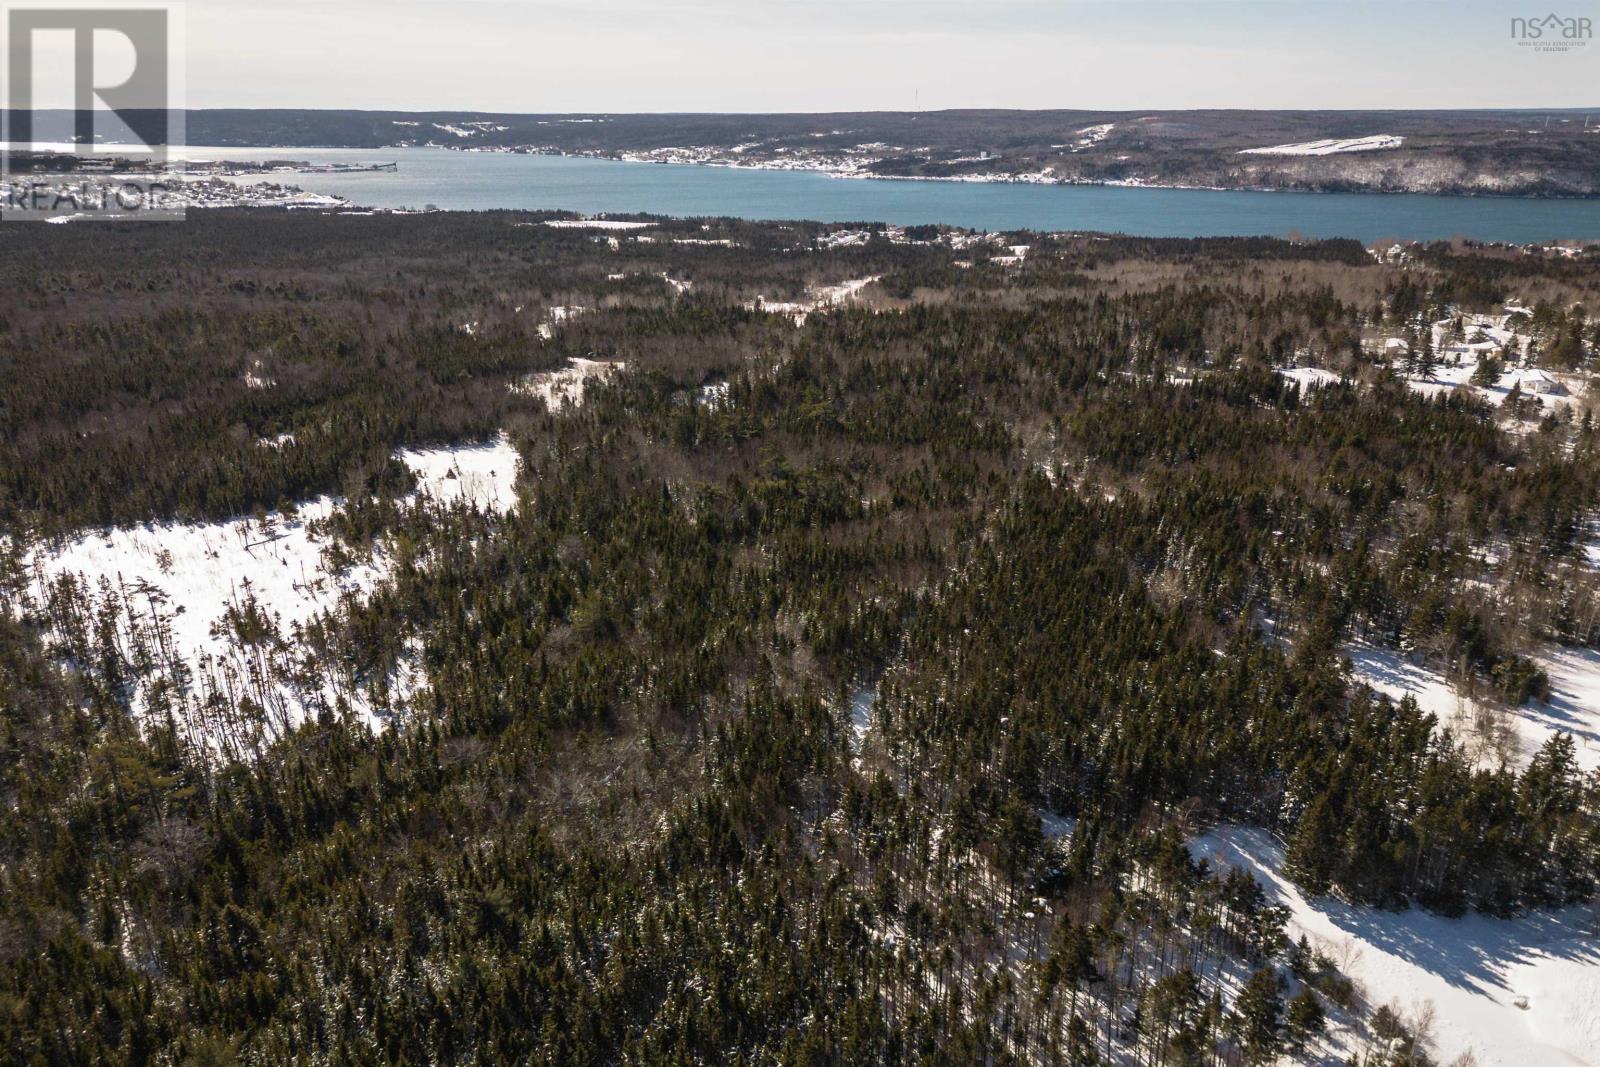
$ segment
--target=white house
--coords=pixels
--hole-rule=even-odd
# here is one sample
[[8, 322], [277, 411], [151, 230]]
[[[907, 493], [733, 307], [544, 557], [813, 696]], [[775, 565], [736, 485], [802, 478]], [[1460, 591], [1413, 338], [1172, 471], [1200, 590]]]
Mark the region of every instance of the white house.
[[1526, 393], [1546, 395], [1563, 395], [1566, 391], [1562, 384], [1544, 371], [1535, 369], [1523, 373], [1520, 378], [1522, 390]]

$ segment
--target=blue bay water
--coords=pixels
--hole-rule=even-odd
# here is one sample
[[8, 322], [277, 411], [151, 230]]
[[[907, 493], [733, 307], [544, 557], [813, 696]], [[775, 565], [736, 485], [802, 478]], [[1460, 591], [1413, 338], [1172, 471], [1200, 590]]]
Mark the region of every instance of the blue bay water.
[[550, 156], [459, 152], [434, 147], [372, 150], [191, 148], [192, 158], [400, 164], [397, 173], [298, 174], [281, 179], [312, 191], [340, 195], [365, 206], [461, 209], [563, 209], [587, 213], [636, 212], [689, 217], [728, 216], [752, 219], [806, 219], [826, 222], [875, 221], [901, 225], [939, 223], [984, 230], [1094, 231], [1172, 237], [1252, 235], [1419, 239], [1466, 238], [1521, 243], [1600, 238], [1600, 200], [1545, 200], [1485, 197], [1224, 191], [841, 179], [818, 173], [636, 163]]

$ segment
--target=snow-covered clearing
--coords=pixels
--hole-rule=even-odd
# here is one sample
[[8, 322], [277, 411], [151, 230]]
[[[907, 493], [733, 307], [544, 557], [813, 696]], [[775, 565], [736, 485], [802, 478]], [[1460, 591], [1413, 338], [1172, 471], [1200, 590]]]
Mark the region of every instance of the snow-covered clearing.
[[550, 409], [558, 410], [566, 406], [577, 407], [583, 403], [585, 386], [592, 379], [602, 379], [622, 369], [624, 363], [600, 361], [584, 358], [572, 358], [564, 368], [531, 374], [510, 388], [516, 394], [542, 398]]
[[[57, 629], [82, 625], [105, 609], [114, 617], [119, 647], [140, 672], [129, 696], [133, 711], [144, 716], [171, 707], [195, 744], [232, 755], [244, 755], [258, 742], [342, 701], [370, 724], [377, 725], [422, 682], [415, 663], [403, 662], [382, 687], [389, 699], [376, 704], [360, 682], [309, 669], [297, 654], [302, 629], [320, 615], [369, 595], [386, 576], [390, 562], [381, 547], [365, 558], [350, 559], [320, 522], [333, 516], [342, 502], [327, 495], [300, 505], [292, 512], [203, 523], [164, 522], [96, 530], [34, 547], [23, 559], [27, 580], [21, 603], [2, 605], [40, 616]], [[489, 444], [397, 452], [420, 483], [409, 501], [472, 502], [495, 511], [514, 508], [518, 455], [503, 437]], [[243, 697], [261, 708], [261, 722], [243, 725], [225, 715]]]
[[874, 686], [858, 688], [849, 694], [850, 736], [850, 749], [854, 764], [859, 767], [861, 763], [861, 758], [868, 739], [874, 727], [874, 709], [878, 696], [878, 689]]
[[[1408, 375], [1406, 381], [1409, 388], [1428, 397], [1459, 391], [1470, 392], [1494, 407], [1503, 403], [1515, 387], [1524, 399], [1537, 402], [1541, 408], [1552, 410], [1572, 406], [1575, 391], [1581, 391], [1583, 386], [1574, 380], [1539, 369], [1511, 366], [1502, 371], [1492, 386], [1476, 385], [1471, 382], [1483, 354], [1450, 353], [1443, 357], [1430, 376]], [[1552, 388], [1552, 382], [1562, 392], [1546, 392]]]
[[1042, 809], [1038, 812], [1041, 824], [1041, 831], [1046, 838], [1051, 841], [1069, 841], [1076, 828], [1078, 821], [1074, 818], [1060, 815], [1050, 811]]
[[1506, 761], [1518, 769], [1530, 760], [1538, 745], [1528, 748], [1517, 718], [1490, 701], [1477, 701], [1458, 692], [1445, 677], [1396, 651], [1359, 642], [1345, 649], [1352, 666], [1352, 679], [1397, 702], [1410, 695], [1424, 713], [1434, 715], [1441, 727], [1448, 727], [1465, 746], [1477, 765], [1491, 770]]
[[1513, 769], [1523, 769], [1550, 738], [1561, 732], [1573, 735], [1576, 761], [1584, 771], [1600, 768], [1600, 654], [1592, 650], [1552, 646], [1534, 657], [1550, 678], [1552, 693], [1549, 705], [1532, 699], [1520, 708], [1507, 708], [1491, 695], [1473, 696], [1462, 693], [1441, 674], [1396, 651], [1358, 642], [1344, 650], [1352, 665], [1352, 678], [1398, 702], [1409, 694], [1423, 712], [1435, 715], [1441, 725], [1451, 729], [1481, 767], [1499, 767], [1502, 755]]
[[875, 275], [870, 277], [847, 281], [834, 285], [817, 288], [812, 291], [815, 305], [819, 307], [833, 306], [845, 303], [854, 298], [868, 286], [879, 280], [879, 276]]
[[805, 298], [799, 301], [784, 302], [768, 301], [759, 296], [746, 306], [753, 310], [791, 316], [797, 325], [803, 325], [808, 315], [814, 312], [844, 305], [854, 301], [865, 288], [879, 280], [880, 276], [875, 276], [824, 286], [813, 286], [808, 290]]
[[[1470, 392], [1491, 405], [1500, 405], [1514, 389], [1547, 412], [1569, 407], [1588, 390], [1587, 376], [1524, 365], [1530, 341], [1516, 330], [1514, 316], [1526, 314], [1526, 308], [1507, 304], [1503, 316], [1461, 315], [1459, 332], [1455, 317], [1432, 323], [1429, 337], [1435, 354], [1432, 372], [1424, 377], [1415, 366], [1406, 372], [1406, 354], [1410, 346], [1404, 338], [1389, 337], [1383, 341], [1383, 350], [1396, 370], [1404, 370], [1408, 387], [1426, 396], [1436, 396], [1460, 390]], [[1500, 361], [1501, 373], [1492, 385], [1475, 385], [1472, 380], [1482, 360], [1492, 357]]]
[[1600, 517], [1592, 517], [1586, 522], [1582, 549], [1584, 561], [1589, 568], [1600, 570]]
[[724, 380], [701, 385], [696, 392], [696, 401], [704, 407], [714, 410], [726, 403], [730, 387], [730, 383]]
[[1576, 763], [1587, 772], [1600, 768], [1600, 653], [1592, 649], [1554, 646], [1533, 657], [1550, 679], [1551, 699], [1548, 705], [1531, 701], [1518, 711], [1519, 732], [1526, 748], [1528, 744], [1542, 745], [1546, 739], [1558, 732], [1570, 733], [1574, 739]]
[[860, 230], [840, 230], [821, 235], [817, 239], [817, 244], [823, 248], [833, 249], [864, 245], [870, 242], [873, 236], [872, 231]]
[[418, 492], [446, 505], [463, 502], [494, 512], [505, 512], [514, 509], [517, 503], [516, 482], [520, 461], [512, 445], [503, 436], [488, 444], [400, 451], [396, 455], [410, 468], [418, 483]]
[[1058, 149], [1065, 148], [1075, 152], [1091, 147], [1103, 141], [1112, 131], [1115, 127], [1115, 123], [1105, 123], [1086, 127], [1076, 131], [1078, 136], [1070, 142], [1051, 146]]
[[[215, 523], [162, 523], [95, 531], [59, 545], [40, 546], [28, 554], [24, 564], [29, 577], [25, 598], [48, 617], [58, 616], [51, 606], [57, 592], [80, 591], [95, 605], [119, 608], [119, 639], [136, 662], [144, 645], [154, 668], [132, 695], [132, 707], [141, 714], [157, 708], [162, 683], [197, 692], [203, 705], [211, 693], [247, 693], [284, 727], [303, 717], [305, 695], [281, 691], [266, 681], [269, 653], [260, 646], [239, 641], [227, 622], [230, 609], [246, 611], [252, 601], [287, 638], [318, 614], [337, 608], [343, 596], [365, 597], [383, 577], [383, 563], [371, 559], [335, 572], [323, 557], [331, 539], [312, 532], [312, 523], [331, 517], [338, 504], [332, 497], [323, 497], [300, 506], [294, 515], [271, 514], [261, 521], [246, 517]], [[71, 611], [63, 598], [60, 611]]]
[[[1231, 826], [1217, 828], [1190, 843], [1191, 854], [1221, 868], [1240, 867], [1250, 871], [1274, 901], [1290, 908], [1289, 936], [1305, 936], [1360, 986], [1369, 1007], [1398, 1003], [1402, 1015], [1414, 1016], [1430, 1003], [1436, 1013], [1431, 1035], [1436, 1059], [1445, 1064], [1469, 1052], [1479, 1067], [1523, 1067], [1527, 1065], [1594, 1065], [1600, 1045], [1600, 917], [1592, 906], [1539, 913], [1507, 921], [1475, 915], [1453, 920], [1417, 909], [1396, 913], [1348, 905], [1330, 898], [1307, 899], [1283, 874], [1283, 847], [1265, 830]], [[1361, 1038], [1347, 1030], [1333, 1029], [1328, 1041], [1341, 1058], [1361, 1048]]]
[[1369, 151], [1398, 148], [1403, 144], [1404, 137], [1393, 135], [1371, 135], [1366, 137], [1337, 139], [1328, 139], [1247, 149], [1241, 150], [1239, 154], [1286, 156], [1322, 156], [1343, 153]]
[[1443, 723], [1449, 723], [1455, 716], [1462, 700], [1443, 676], [1416, 663], [1397, 651], [1368, 644], [1354, 644], [1344, 651], [1352, 666], [1354, 679], [1398, 702], [1406, 696], [1412, 696], [1424, 712], [1436, 715]]
[[1031, 246], [1027, 245], [1007, 246], [1007, 254], [992, 257], [990, 262], [1002, 265], [1019, 265], [1025, 261]]
[[1279, 369], [1278, 373], [1283, 377], [1298, 383], [1302, 389], [1314, 386], [1321, 386], [1338, 383], [1342, 378], [1336, 373], [1322, 368], [1306, 367]]
[[654, 227], [657, 223], [645, 221], [616, 220], [600, 218], [589, 219], [561, 219], [545, 220], [544, 225], [548, 227], [570, 229], [625, 230], [636, 230]]
[[538, 326], [538, 332], [541, 338], [549, 341], [554, 335], [554, 327], [559, 325], [589, 310], [588, 308], [580, 306], [554, 306], [547, 310], [548, 322], [542, 323]]

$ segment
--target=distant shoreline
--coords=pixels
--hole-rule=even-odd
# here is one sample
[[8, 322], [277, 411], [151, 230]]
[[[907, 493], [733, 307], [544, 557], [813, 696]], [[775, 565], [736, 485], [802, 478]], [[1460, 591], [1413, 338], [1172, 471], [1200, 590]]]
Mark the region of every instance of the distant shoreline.
[[[1575, 194], [1507, 193], [1461, 189], [1445, 191], [1410, 189], [1289, 187], [1241, 184], [1235, 185], [1192, 184], [1159, 180], [1062, 178], [1000, 172], [966, 175], [883, 174], [823, 166], [785, 166], [763, 161], [746, 163], [723, 160], [644, 159], [600, 152], [581, 152], [527, 147], [501, 148], [456, 146], [429, 142], [421, 145], [391, 144], [384, 149], [429, 148], [465, 154], [533, 155], [560, 158], [587, 159], [632, 164], [789, 173], [814, 173], [841, 180], [928, 182], [959, 184], [1025, 185], [1127, 189], [1159, 189], [1181, 191], [1281, 193], [1330, 195], [1431, 196], [1489, 199], [1586, 202], [1600, 200], [1600, 192], [1588, 195]], [[355, 147], [329, 145], [315, 147], [344, 151], [362, 151]], [[237, 146], [260, 150], [290, 147], [288, 146]]]

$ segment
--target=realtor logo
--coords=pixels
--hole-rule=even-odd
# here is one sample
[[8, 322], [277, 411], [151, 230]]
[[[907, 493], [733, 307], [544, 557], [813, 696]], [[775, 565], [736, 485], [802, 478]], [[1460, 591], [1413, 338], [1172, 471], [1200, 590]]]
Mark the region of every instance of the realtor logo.
[[0, 219], [74, 218], [182, 218], [181, 196], [177, 195], [177, 150], [184, 142], [181, 66], [181, 7], [152, 0], [101, 0], [92, 6], [43, 0], [31, 0], [4, 8], [1, 86], [5, 95], [0, 118]]
[[1578, 16], [1566, 17], [1552, 13], [1542, 17], [1516, 17], [1511, 19], [1511, 37], [1520, 46], [1543, 52], [1566, 52], [1585, 45], [1593, 38], [1593, 24], [1591, 18]]

